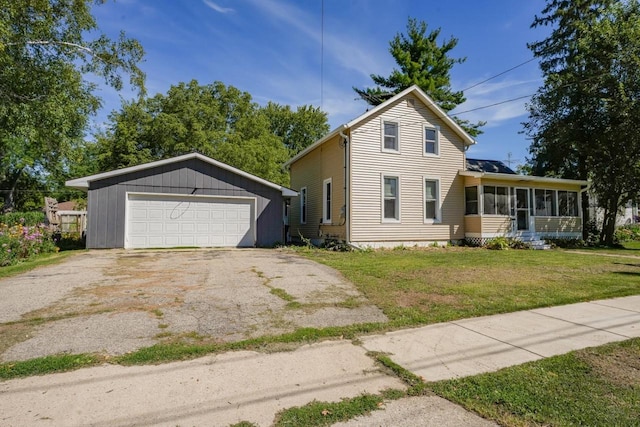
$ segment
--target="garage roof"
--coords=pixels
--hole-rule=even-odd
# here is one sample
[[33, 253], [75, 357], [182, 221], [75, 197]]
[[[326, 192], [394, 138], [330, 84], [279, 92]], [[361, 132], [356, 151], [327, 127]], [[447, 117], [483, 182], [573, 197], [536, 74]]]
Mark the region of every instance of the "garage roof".
[[157, 161], [97, 174], [89, 176], [66, 181], [65, 185], [69, 187], [81, 190], [87, 190], [91, 182], [152, 168], [191, 159], [197, 159], [213, 165], [262, 184], [269, 187], [280, 190], [284, 197], [294, 197], [298, 196], [298, 192], [288, 188], [266, 180], [211, 158], [198, 153], [191, 153], [179, 156]]

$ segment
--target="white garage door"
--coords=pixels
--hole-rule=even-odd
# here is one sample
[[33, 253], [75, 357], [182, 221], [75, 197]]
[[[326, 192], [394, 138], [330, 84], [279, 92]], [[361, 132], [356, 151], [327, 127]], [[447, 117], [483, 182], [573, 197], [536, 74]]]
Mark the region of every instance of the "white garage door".
[[180, 247], [184, 246], [207, 247], [225, 247], [254, 246], [255, 240], [254, 199], [219, 198], [215, 197], [136, 194], [128, 194], [127, 203], [127, 224], [125, 240], [125, 248]]

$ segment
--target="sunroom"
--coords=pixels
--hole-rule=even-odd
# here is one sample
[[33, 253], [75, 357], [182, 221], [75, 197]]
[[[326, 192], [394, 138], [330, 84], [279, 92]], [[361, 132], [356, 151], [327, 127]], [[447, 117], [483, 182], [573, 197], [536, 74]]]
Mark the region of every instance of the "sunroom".
[[506, 167], [500, 172], [488, 172], [481, 170], [469, 170], [475, 161], [470, 159], [467, 170], [459, 172], [464, 177], [465, 193], [465, 212], [464, 223], [466, 240], [478, 244], [483, 244], [492, 239], [501, 236], [514, 238], [525, 241], [538, 241], [547, 238], [582, 238], [582, 228], [581, 200], [588, 181], [518, 175]]

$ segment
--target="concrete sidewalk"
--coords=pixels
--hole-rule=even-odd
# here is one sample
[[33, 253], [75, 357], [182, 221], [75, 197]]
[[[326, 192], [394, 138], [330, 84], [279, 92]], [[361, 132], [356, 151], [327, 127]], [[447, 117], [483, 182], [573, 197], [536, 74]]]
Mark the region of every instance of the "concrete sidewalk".
[[[574, 350], [640, 336], [640, 296], [627, 297], [462, 320], [361, 338], [361, 346], [345, 341], [334, 341], [305, 346], [293, 352], [268, 354], [243, 351], [210, 356], [191, 361], [154, 366], [125, 367], [108, 365], [65, 373], [0, 382], [0, 426], [46, 425], [65, 426], [88, 425], [103, 426], [156, 425], [227, 425], [245, 420], [264, 426], [270, 425], [278, 411], [314, 401], [335, 401], [365, 393], [377, 393], [386, 388], [404, 388], [399, 380], [380, 371], [366, 351], [387, 352], [393, 361], [429, 381], [452, 378], [486, 372]], [[483, 426], [492, 424], [448, 402], [432, 396], [389, 402], [386, 409], [340, 425], [348, 426], [389, 425], [471, 425]]]

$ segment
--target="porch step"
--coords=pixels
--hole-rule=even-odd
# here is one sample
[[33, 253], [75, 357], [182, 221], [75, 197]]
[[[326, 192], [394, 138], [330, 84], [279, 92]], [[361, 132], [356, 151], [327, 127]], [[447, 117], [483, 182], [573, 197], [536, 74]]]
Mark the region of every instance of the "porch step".
[[530, 244], [532, 249], [537, 250], [547, 250], [551, 249], [551, 245], [547, 244], [544, 240], [532, 240], [530, 241], [526, 242]]

